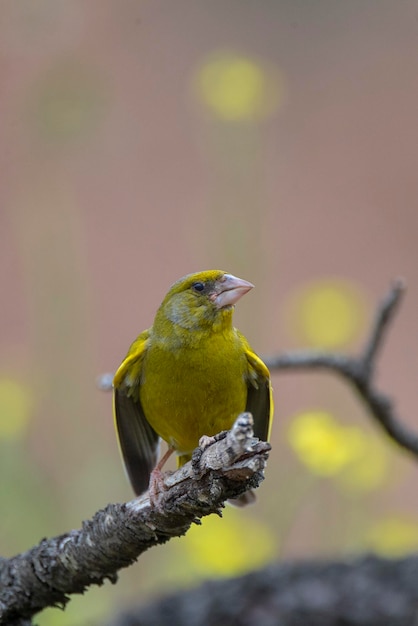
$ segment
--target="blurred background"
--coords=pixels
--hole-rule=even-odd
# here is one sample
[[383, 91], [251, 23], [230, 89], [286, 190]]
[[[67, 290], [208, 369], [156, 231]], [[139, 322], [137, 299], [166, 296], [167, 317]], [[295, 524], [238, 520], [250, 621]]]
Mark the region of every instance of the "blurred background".
[[[238, 305], [235, 321], [262, 356], [304, 347], [351, 352], [361, 349], [376, 305], [395, 276], [405, 276], [409, 291], [380, 358], [379, 385], [395, 398], [400, 415], [416, 430], [418, 347], [418, 173], [418, 8], [415, 0], [310, 1], [170, 0], [3, 0], [0, 7], [0, 282], [1, 286], [0, 415], [0, 552], [5, 557], [26, 549], [44, 537], [66, 532], [108, 503], [133, 497], [122, 470], [112, 422], [111, 394], [97, 390], [96, 376], [116, 369], [136, 335], [152, 323], [154, 313], [171, 283], [188, 272], [221, 267], [257, 285]], [[72, 601], [65, 612], [49, 609], [36, 620], [42, 626], [94, 623], [122, 607], [210, 577], [235, 575], [278, 559], [351, 554], [367, 550], [397, 556], [418, 547], [418, 512], [414, 496], [418, 468], [378, 430], [351, 391], [340, 381], [326, 374], [288, 374], [274, 375], [276, 409], [271, 460], [255, 506], [244, 511], [227, 508], [223, 520], [210, 517], [184, 537], [146, 554], [113, 585], [108, 584]]]

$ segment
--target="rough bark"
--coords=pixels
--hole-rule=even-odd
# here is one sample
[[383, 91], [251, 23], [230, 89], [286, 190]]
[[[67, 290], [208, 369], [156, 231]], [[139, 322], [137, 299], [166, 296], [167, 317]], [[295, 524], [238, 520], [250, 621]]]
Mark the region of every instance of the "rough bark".
[[126, 504], [109, 505], [83, 524], [81, 528], [51, 539], [45, 539], [30, 550], [12, 558], [0, 560], [0, 624], [23, 623], [18, 620], [28, 619], [46, 606], [65, 606], [71, 593], [82, 593], [92, 584], [100, 585], [107, 579], [116, 582], [118, 570], [131, 564], [148, 548], [165, 542], [172, 537], [184, 535], [192, 523], [200, 523], [200, 518], [215, 512], [220, 515], [225, 500], [237, 497], [249, 489], [257, 487], [262, 480], [270, 445], [253, 438], [252, 415], [243, 412], [236, 421], [231, 431], [220, 434], [212, 444], [197, 449], [192, 460], [176, 472], [164, 474], [163, 488], [158, 495], [158, 501], [151, 503], [148, 493]]

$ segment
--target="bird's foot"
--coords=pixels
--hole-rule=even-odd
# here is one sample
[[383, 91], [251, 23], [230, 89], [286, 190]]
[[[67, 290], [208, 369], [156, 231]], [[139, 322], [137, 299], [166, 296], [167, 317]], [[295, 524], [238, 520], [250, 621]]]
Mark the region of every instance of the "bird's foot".
[[215, 443], [225, 438], [228, 432], [229, 431], [223, 431], [213, 436], [203, 435], [199, 440], [198, 446], [193, 452], [191, 462], [193, 470], [196, 475], [200, 476], [200, 462], [203, 452], [209, 447]]
[[202, 452], [211, 445], [212, 445], [217, 441], [216, 436], [210, 436], [204, 435], [199, 439], [198, 446], [200, 450], [201, 448]]
[[203, 435], [199, 440], [198, 446], [202, 451], [202, 452], [207, 448], [217, 442], [223, 439], [227, 436], [228, 431], [225, 430], [213, 436], [211, 436]]

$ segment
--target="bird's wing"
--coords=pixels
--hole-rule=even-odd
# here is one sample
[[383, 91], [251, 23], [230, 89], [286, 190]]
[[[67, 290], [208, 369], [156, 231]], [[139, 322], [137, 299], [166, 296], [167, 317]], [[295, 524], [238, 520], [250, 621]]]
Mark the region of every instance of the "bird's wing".
[[135, 493], [139, 495], [148, 489], [150, 475], [158, 460], [159, 438], [157, 434], [148, 422], [144, 414], [139, 397], [139, 387], [143, 361], [149, 337], [149, 330], [142, 332], [131, 347], [127, 356], [117, 371], [114, 378], [114, 414], [115, 426], [118, 436], [119, 445], [126, 472]]
[[251, 349], [245, 340], [246, 345], [245, 349], [248, 365], [247, 389], [248, 387], [246, 410], [252, 413], [254, 420], [254, 435], [262, 441], [268, 441], [270, 437], [271, 427], [273, 416], [273, 405], [272, 390], [269, 370], [263, 362]]

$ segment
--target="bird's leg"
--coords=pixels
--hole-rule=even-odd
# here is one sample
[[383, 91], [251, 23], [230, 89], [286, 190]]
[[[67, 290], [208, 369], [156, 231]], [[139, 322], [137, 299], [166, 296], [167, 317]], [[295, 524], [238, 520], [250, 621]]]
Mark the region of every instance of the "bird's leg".
[[164, 454], [155, 467], [152, 471], [150, 476], [149, 487], [149, 493], [150, 501], [153, 506], [158, 509], [159, 508], [158, 501], [158, 497], [161, 492], [164, 488], [162, 468], [174, 451], [174, 448], [169, 447], [165, 454]]

